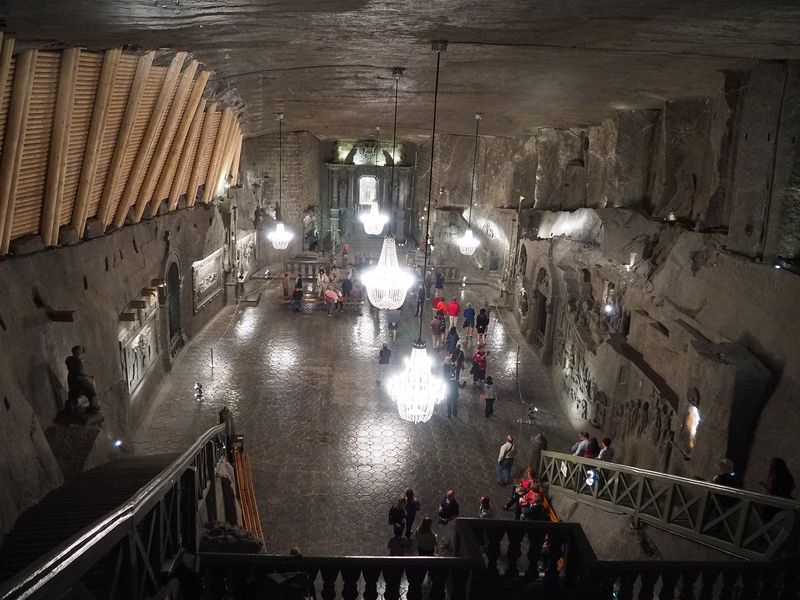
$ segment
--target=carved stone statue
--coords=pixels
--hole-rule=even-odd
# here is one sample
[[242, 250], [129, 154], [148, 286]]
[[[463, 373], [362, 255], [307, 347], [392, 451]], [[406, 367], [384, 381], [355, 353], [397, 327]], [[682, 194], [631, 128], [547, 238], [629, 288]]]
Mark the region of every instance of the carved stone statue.
[[520, 288], [519, 293], [519, 308], [521, 313], [523, 317], [527, 316], [529, 308], [528, 297], [525, 288]]
[[66, 405], [67, 409], [73, 412], [77, 411], [80, 397], [85, 396], [89, 401], [89, 413], [99, 413], [99, 406], [97, 400], [97, 394], [93, 376], [86, 374], [83, 358], [85, 350], [80, 346], [74, 346], [71, 350], [72, 354], [66, 358], [65, 362], [68, 372], [68, 397]]

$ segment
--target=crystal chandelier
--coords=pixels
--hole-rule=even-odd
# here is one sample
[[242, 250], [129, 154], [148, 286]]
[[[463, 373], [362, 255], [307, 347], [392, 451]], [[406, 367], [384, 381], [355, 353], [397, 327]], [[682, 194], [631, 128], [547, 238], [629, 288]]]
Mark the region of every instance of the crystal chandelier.
[[[419, 318], [419, 331], [417, 340], [412, 346], [411, 355], [405, 362], [404, 370], [388, 380], [387, 387], [390, 396], [398, 405], [399, 414], [402, 419], [415, 423], [427, 422], [431, 418], [435, 405], [443, 399], [445, 390], [445, 382], [432, 372], [432, 362], [426, 351], [426, 345], [423, 339], [423, 310]], [[431, 142], [431, 173], [434, 173], [435, 140], [439, 77], [441, 52], [445, 50], [447, 43], [443, 41], [433, 42], [433, 48], [437, 56], [433, 119]], [[429, 178], [429, 183], [425, 239], [429, 240], [429, 231], [433, 176]], [[423, 274], [427, 271], [427, 264], [430, 244], [425, 243]]]
[[367, 289], [367, 295], [371, 304], [379, 309], [393, 310], [399, 308], [403, 303], [410, 287], [413, 283], [413, 276], [407, 270], [400, 268], [397, 257], [395, 238], [388, 236], [384, 240], [378, 264], [374, 267], [369, 269], [361, 276], [361, 280]]
[[477, 159], [478, 139], [479, 126], [482, 114], [478, 113], [475, 116], [476, 122], [474, 152], [473, 161], [473, 169], [471, 185], [469, 210], [468, 227], [463, 236], [457, 239], [457, 244], [462, 255], [472, 256], [480, 244], [480, 241], [475, 237], [471, 228], [471, 219], [474, 193], [475, 183], [475, 176]]
[[294, 237], [292, 232], [286, 229], [282, 219], [282, 123], [284, 116], [282, 112], [275, 115], [279, 122], [279, 199], [277, 215], [278, 218], [275, 230], [267, 235], [272, 245], [275, 250], [283, 250], [287, 248], [290, 242]]
[[359, 218], [363, 222], [365, 233], [372, 235], [380, 235], [385, 225], [389, 221], [389, 217], [379, 211], [379, 207], [377, 202], [371, 203], [369, 211], [361, 214]]
[[432, 416], [435, 404], [439, 403], [445, 395], [444, 382], [432, 373], [432, 360], [427, 354], [425, 344], [414, 343], [412, 347], [411, 355], [405, 359], [405, 369], [388, 380], [388, 386], [389, 392], [393, 400], [397, 402], [400, 418], [414, 423], [427, 422]]

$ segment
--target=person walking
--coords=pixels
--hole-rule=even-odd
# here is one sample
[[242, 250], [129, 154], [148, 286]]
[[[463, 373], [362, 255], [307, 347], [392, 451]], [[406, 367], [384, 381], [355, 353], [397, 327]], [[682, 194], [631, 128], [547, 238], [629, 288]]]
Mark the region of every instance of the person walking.
[[409, 551], [409, 542], [403, 535], [403, 527], [395, 525], [393, 529], [393, 535], [389, 540], [388, 544], [387, 544], [389, 556], [406, 556]]
[[487, 367], [487, 358], [489, 353], [485, 350], [483, 345], [479, 344], [473, 356], [473, 364], [471, 372], [473, 376], [473, 387], [477, 387], [479, 381], [483, 382], [485, 378]]
[[391, 350], [389, 348], [387, 343], [383, 343], [380, 351], [379, 352], [379, 365], [378, 378], [376, 381], [377, 384], [381, 384], [384, 374], [388, 371], [391, 355]]
[[424, 284], [426, 292], [426, 298], [431, 298], [431, 288], [433, 284], [433, 269], [429, 269], [425, 274], [424, 279]]
[[464, 320], [463, 327], [467, 344], [471, 340], [474, 334], [475, 326], [475, 310], [469, 302], [463, 312], [463, 316]]
[[432, 338], [432, 349], [437, 350], [439, 346], [440, 332], [440, 324], [438, 312], [431, 321], [429, 326]]
[[457, 409], [459, 390], [459, 385], [453, 374], [451, 374], [450, 378], [446, 380], [447, 390], [447, 404], [448, 418], [453, 417], [457, 417]]
[[424, 305], [426, 298], [426, 289], [424, 283], [419, 283], [417, 290], [417, 303], [416, 307], [415, 316], [420, 316], [422, 313]]
[[446, 338], [447, 326], [447, 321], [445, 313], [443, 310], [439, 310], [437, 314], [439, 321], [439, 342], [438, 347], [440, 348], [444, 347]]
[[398, 498], [389, 510], [388, 521], [390, 525], [401, 530], [401, 536], [405, 531], [407, 521], [406, 502], [406, 496], [404, 495]]
[[414, 492], [411, 488], [408, 488], [405, 493], [406, 502], [405, 506], [406, 510], [406, 538], [410, 540], [412, 529], [416, 516], [420, 509], [420, 503], [416, 498]]
[[488, 328], [489, 322], [489, 316], [485, 308], [481, 308], [477, 316], [476, 321], [477, 341], [479, 345], [485, 343], [486, 337], [486, 333]]
[[443, 272], [437, 272], [435, 278], [435, 293], [436, 297], [443, 297], [444, 295], [443, 291], [444, 285], [445, 280]]
[[415, 539], [417, 546], [417, 551], [420, 556], [435, 556], [438, 544], [438, 540], [436, 535], [432, 528], [433, 521], [430, 516], [425, 516], [415, 533]]
[[447, 310], [449, 317], [449, 324], [451, 328], [456, 329], [458, 322], [458, 318], [461, 312], [461, 308], [456, 298], [453, 298], [447, 306]]
[[488, 418], [493, 414], [493, 407], [496, 397], [494, 387], [493, 379], [490, 375], [486, 380], [482, 395], [485, 405], [485, 417]]
[[496, 472], [498, 485], [504, 486], [509, 483], [511, 476], [511, 470], [516, 450], [513, 437], [510, 433], [506, 438], [506, 442], [501, 446], [498, 457]]

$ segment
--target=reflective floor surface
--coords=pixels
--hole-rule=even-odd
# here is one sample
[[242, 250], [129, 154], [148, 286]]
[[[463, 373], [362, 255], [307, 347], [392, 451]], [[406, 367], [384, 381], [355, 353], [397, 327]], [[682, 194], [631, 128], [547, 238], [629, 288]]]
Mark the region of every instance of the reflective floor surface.
[[[150, 414], [134, 437], [137, 453], [153, 453], [186, 449], [198, 435], [217, 422], [217, 413], [224, 405], [232, 409], [238, 433], [243, 433], [250, 456], [267, 549], [271, 553], [286, 553], [295, 544], [307, 555], [346, 554], [385, 555], [391, 531], [387, 521], [390, 503], [411, 486], [422, 503], [421, 514], [433, 516], [447, 489], [454, 488], [463, 516], [477, 516], [479, 495], [489, 494], [499, 517], [511, 517], [501, 509], [511, 490], [496, 486], [495, 467], [499, 448], [508, 432], [516, 436], [519, 448], [512, 475], [519, 476], [531, 458], [533, 436], [543, 431], [552, 450], [568, 447], [574, 433], [558, 406], [544, 367], [522, 339], [510, 311], [493, 310], [487, 343], [490, 352], [487, 372], [495, 378], [498, 399], [493, 417], [485, 419], [478, 392], [469, 384], [460, 393], [457, 418], [448, 418], [445, 404], [438, 405], [430, 422], [416, 425], [400, 420], [396, 406], [376, 383], [380, 343], [390, 340], [387, 313], [363, 309], [359, 312], [346, 312], [329, 317], [323, 311], [301, 316], [279, 302], [280, 284], [268, 283], [259, 306], [223, 309], [182, 351], [160, 388]], [[419, 330], [412, 296], [399, 314], [399, 336], [393, 344], [392, 369], [399, 368]], [[446, 297], [456, 295], [476, 306], [497, 301], [491, 285], [447, 286]], [[519, 392], [540, 409], [534, 426], [516, 422], [525, 413]], [[204, 402], [196, 403], [191, 389], [196, 379], [204, 385]], [[426, 304], [423, 333], [427, 335], [431, 313]]]

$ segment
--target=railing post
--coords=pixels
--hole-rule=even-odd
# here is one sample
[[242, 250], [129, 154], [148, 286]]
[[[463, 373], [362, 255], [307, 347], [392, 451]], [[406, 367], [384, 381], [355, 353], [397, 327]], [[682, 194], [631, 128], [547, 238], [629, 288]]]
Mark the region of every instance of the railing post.
[[181, 537], [184, 548], [193, 553], [197, 553], [199, 540], [199, 530], [197, 520], [197, 516], [199, 505], [198, 477], [196, 468], [192, 467], [185, 471], [181, 477], [181, 490], [180, 511], [184, 517], [180, 520], [181, 526]]

